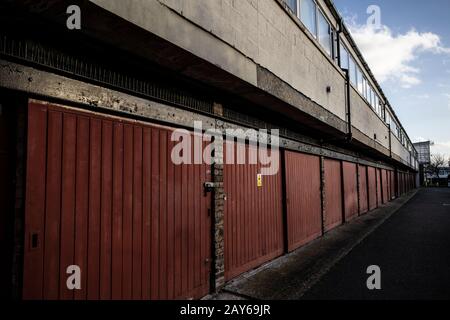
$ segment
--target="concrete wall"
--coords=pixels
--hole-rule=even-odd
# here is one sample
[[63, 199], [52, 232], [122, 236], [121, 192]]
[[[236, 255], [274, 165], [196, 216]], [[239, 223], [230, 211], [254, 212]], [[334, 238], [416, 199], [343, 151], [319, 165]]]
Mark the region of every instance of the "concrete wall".
[[411, 161], [410, 157], [410, 153], [400, 142], [396, 136], [392, 133], [391, 134], [392, 153], [402, 159], [402, 161], [406, 164], [414, 165]]
[[351, 105], [352, 125], [360, 130], [371, 139], [374, 139], [374, 135], [376, 135], [376, 141], [389, 150], [389, 130], [385, 123], [379, 118], [372, 108], [370, 108], [362, 97], [352, 88], [351, 91]]
[[[263, 67], [299, 92], [345, 121], [346, 117], [345, 78], [337, 63], [331, 59], [300, 21], [283, 7], [278, 0], [210, 0], [206, 1], [158, 0], [90, 0], [90, 1], [146, 30], [163, 38], [249, 83], [258, 87], [258, 68]], [[388, 128], [356, 91], [351, 90], [352, 116], [352, 124], [371, 139], [376, 135], [376, 142], [389, 149]], [[319, 4], [331, 23], [336, 26], [336, 21], [322, 0], [318, 0]], [[404, 150], [397, 146], [397, 155], [404, 157]], [[343, 40], [355, 57], [355, 51], [348, 45], [348, 40]], [[359, 62], [360, 67], [370, 82], [370, 77]], [[326, 87], [331, 85], [332, 91], [327, 94]]]
[[[215, 0], [203, 1], [155, 0], [118, 1], [104, 0], [90, 0], [94, 3], [175, 44], [215, 64], [248, 82], [256, 85], [256, 64], [265, 68], [311, 99], [345, 120], [345, 83], [343, 75], [338, 68], [307, 32], [302, 30], [299, 26], [275, 0]], [[330, 85], [335, 89], [329, 95], [325, 88]]]

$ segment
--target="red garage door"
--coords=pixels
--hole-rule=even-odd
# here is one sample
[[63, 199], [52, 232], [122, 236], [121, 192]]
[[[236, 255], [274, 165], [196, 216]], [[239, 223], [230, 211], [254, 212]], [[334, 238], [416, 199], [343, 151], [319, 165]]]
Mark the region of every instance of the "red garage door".
[[316, 156], [293, 152], [285, 151], [285, 158], [286, 193], [287, 209], [288, 251], [294, 250], [299, 247], [320, 236], [322, 232], [320, 173], [320, 158]]
[[399, 173], [399, 178], [400, 176], [399, 181], [400, 191], [400, 195], [403, 195], [404, 193], [404, 180], [403, 173]]
[[377, 206], [379, 207], [382, 203], [382, 187], [381, 182], [382, 184], [381, 177], [381, 169], [376, 169], [376, 179], [377, 193], [376, 191], [377, 199]]
[[367, 167], [363, 165], [358, 165], [359, 175], [359, 195], [360, 200], [359, 204], [360, 212], [358, 213], [362, 214], [366, 213], [369, 209], [368, 202], [369, 201], [367, 192], [368, 188]]
[[[258, 176], [261, 172], [262, 167], [259, 160], [257, 164], [252, 164], [249, 160], [249, 152], [257, 151], [256, 147], [244, 146], [240, 144], [232, 144], [236, 155], [238, 147], [243, 147], [246, 155], [245, 164], [225, 164], [223, 169], [224, 181], [224, 188], [226, 196], [224, 215], [225, 265], [225, 278], [228, 280], [238, 275], [278, 256], [283, 253], [282, 195], [281, 176], [281, 169], [274, 175], [266, 175], [261, 177], [261, 184], [258, 186]], [[280, 155], [278, 151], [275, 155], [280, 162]], [[225, 147], [225, 160], [228, 151]]]
[[390, 192], [391, 200], [396, 198], [396, 190], [395, 175], [394, 171], [390, 171], [389, 173], [390, 177]]
[[324, 163], [325, 179], [325, 209], [324, 213], [325, 217], [325, 231], [331, 230], [342, 223], [342, 191], [341, 162], [336, 160], [326, 159]]
[[345, 215], [345, 220], [350, 221], [358, 215], [358, 202], [357, 179], [357, 165], [353, 163], [344, 162], [342, 163], [343, 167], [344, 191]]
[[388, 188], [389, 190], [388, 181], [388, 177], [387, 170], [382, 169], [381, 171], [381, 175], [382, 193], [382, 198], [383, 204], [387, 203], [388, 201]]
[[368, 167], [368, 187], [369, 193], [368, 191], [369, 201], [369, 211], [374, 209], [377, 208], [377, 204], [376, 187], [377, 189], [376, 182], [376, 169], [372, 167]]
[[[209, 180], [209, 165], [174, 165], [171, 160], [171, 130], [164, 128], [60, 107], [31, 103], [29, 107], [28, 131], [27, 178], [23, 298], [28, 299], [153, 299], [198, 298], [208, 293], [209, 287], [210, 232], [210, 219], [208, 212], [211, 197], [203, 193], [203, 183]], [[81, 268], [81, 290], [68, 290], [66, 270], [72, 264]]]

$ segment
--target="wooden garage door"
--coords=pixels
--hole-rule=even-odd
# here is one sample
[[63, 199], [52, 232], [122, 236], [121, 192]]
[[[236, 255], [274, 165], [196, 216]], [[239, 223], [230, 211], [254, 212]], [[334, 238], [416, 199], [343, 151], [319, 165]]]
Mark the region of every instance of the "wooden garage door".
[[368, 196], [368, 182], [367, 171], [367, 167], [363, 165], [358, 165], [359, 175], [359, 193], [360, 197], [359, 208], [360, 212], [358, 213], [362, 214], [366, 213], [369, 209], [368, 202], [369, 201]]
[[[234, 143], [229, 143], [235, 155], [238, 155], [238, 148], [245, 152], [245, 163], [241, 164], [225, 163], [223, 168], [225, 200], [224, 219], [225, 265], [225, 278], [228, 280], [263, 263], [281, 255], [283, 251], [282, 197], [281, 170], [273, 175], [265, 175], [261, 177], [261, 184], [258, 186], [258, 175], [263, 167], [258, 159], [254, 162], [249, 159], [249, 152], [257, 152], [257, 147]], [[280, 164], [280, 155], [278, 151], [271, 156]], [[225, 147], [224, 154], [224, 160], [230, 152]]]
[[[208, 293], [209, 287], [210, 227], [208, 212], [211, 196], [203, 194], [203, 182], [209, 180], [210, 170], [208, 165], [174, 165], [170, 158], [172, 143], [170, 129], [39, 103], [29, 103], [28, 132], [25, 241], [23, 296], [26, 299], [153, 299], [198, 298]], [[66, 268], [75, 264], [81, 268], [81, 290], [68, 290]]]
[[376, 191], [377, 193], [376, 187], [377, 189], [376, 182], [376, 176], [377, 176], [376, 172], [376, 168], [372, 167], [368, 167], [368, 186], [369, 206], [369, 211], [374, 209], [377, 208], [377, 198]]
[[396, 198], [396, 188], [395, 177], [395, 173], [394, 171], [390, 171], [389, 173], [390, 177], [390, 194], [391, 200]]
[[343, 170], [344, 194], [345, 220], [349, 221], [358, 216], [358, 199], [357, 176], [357, 165], [353, 163], [347, 162], [342, 162]]
[[382, 200], [383, 204], [387, 203], [389, 201], [388, 198], [388, 188], [389, 190], [388, 181], [388, 175], [387, 170], [383, 169], [381, 171], [381, 177], [382, 195]]
[[381, 174], [382, 176], [381, 169], [376, 169], [376, 187], [377, 207], [379, 207], [382, 203], [382, 181]]
[[285, 151], [285, 158], [286, 195], [287, 215], [288, 250], [291, 251], [301, 246], [318, 237], [322, 234], [322, 229], [320, 175], [320, 158], [316, 156], [293, 152]]
[[343, 223], [342, 204], [342, 187], [341, 162], [337, 160], [326, 159], [324, 162], [325, 180], [325, 208], [324, 212], [325, 218], [325, 231], [330, 230]]

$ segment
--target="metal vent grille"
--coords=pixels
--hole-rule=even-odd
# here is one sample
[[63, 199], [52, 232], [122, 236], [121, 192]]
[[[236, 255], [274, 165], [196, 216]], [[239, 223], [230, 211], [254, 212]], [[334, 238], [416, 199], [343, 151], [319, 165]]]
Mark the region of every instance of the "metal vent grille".
[[[24, 61], [30, 64], [42, 66], [46, 68], [67, 74], [132, 93], [158, 100], [170, 104], [190, 109], [211, 115], [217, 117], [213, 111], [213, 101], [201, 97], [195, 96], [190, 92], [179, 88], [166, 86], [160, 83], [141, 79], [116, 71], [104, 66], [87, 60], [86, 57], [75, 56], [51, 47], [42, 44], [36, 41], [27, 39], [14, 39], [9, 36], [0, 34], [0, 56], [8, 57]], [[241, 125], [259, 129], [274, 129], [279, 128], [279, 134], [283, 137], [298, 141], [303, 141], [303, 136], [286, 128], [280, 127], [250, 115], [242, 113], [224, 106], [223, 115], [223, 120], [228, 120]]]
[[127, 91], [156, 99], [165, 102], [192, 109], [203, 112], [212, 113], [213, 102], [209, 100], [197, 97], [181, 89], [162, 85], [162, 84], [129, 76], [117, 71], [112, 70], [98, 64], [87, 61], [86, 58], [74, 56], [43, 45], [34, 41], [13, 39], [5, 35], [0, 35], [0, 55], [8, 57], [12, 57], [30, 63], [73, 75]]

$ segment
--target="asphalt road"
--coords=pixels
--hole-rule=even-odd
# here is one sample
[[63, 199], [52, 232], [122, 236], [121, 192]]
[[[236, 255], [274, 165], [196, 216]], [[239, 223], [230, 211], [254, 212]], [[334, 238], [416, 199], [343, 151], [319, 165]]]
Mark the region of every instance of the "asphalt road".
[[[304, 295], [301, 299], [354, 300], [429, 299], [450, 299], [450, 188], [444, 189], [422, 189], [410, 201], [341, 260], [315, 285]], [[370, 275], [365, 272], [369, 265], [378, 265], [381, 270], [381, 290], [369, 290], [365, 283]]]

